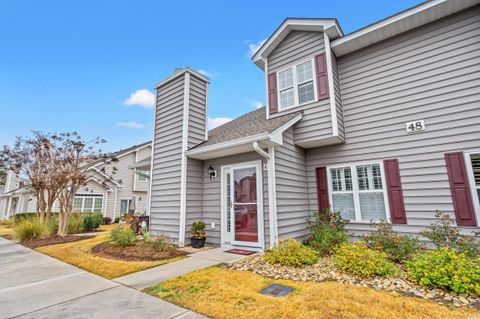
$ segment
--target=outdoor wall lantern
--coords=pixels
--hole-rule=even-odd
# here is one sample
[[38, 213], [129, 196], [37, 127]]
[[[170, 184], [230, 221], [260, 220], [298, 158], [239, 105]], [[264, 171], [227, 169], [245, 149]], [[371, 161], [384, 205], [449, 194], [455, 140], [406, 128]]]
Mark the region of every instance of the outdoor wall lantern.
[[213, 177], [216, 177], [216, 171], [210, 164], [207, 170], [210, 178], [211, 181]]

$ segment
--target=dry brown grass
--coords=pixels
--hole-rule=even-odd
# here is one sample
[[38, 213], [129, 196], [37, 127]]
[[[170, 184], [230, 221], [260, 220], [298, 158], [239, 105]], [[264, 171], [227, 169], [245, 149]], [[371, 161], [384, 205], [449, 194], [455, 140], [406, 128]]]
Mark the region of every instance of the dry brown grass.
[[[214, 318], [242, 319], [251, 318], [299, 319], [308, 318], [372, 318], [376, 319], [405, 318], [415, 319], [420, 318], [436, 319], [441, 318], [480, 318], [480, 313], [470, 309], [453, 309], [413, 297], [400, 296], [385, 292], [379, 292], [369, 288], [358, 287], [334, 282], [318, 283], [268, 279], [252, 273], [214, 267], [193, 272], [184, 276], [178, 277], [147, 289], [148, 293]], [[272, 297], [261, 295], [259, 291], [272, 283], [278, 283], [294, 287], [296, 291], [285, 297]]]
[[39, 247], [36, 250], [88, 271], [99, 275], [109, 279], [114, 278], [147, 269], [181, 259], [183, 257], [179, 257], [167, 260], [151, 261], [124, 261], [111, 259], [95, 256], [91, 253], [91, 249], [95, 246], [107, 240], [108, 234], [100, 234], [91, 239], [70, 243]]
[[12, 238], [14, 233], [12, 225], [13, 225], [11, 221], [7, 220], [5, 221], [1, 221], [0, 224], [0, 237]]

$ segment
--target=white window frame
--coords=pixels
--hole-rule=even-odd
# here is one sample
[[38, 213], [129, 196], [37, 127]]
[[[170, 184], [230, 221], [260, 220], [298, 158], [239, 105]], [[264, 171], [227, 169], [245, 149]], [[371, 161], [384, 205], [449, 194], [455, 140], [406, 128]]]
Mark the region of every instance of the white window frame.
[[[367, 224], [371, 222], [371, 221], [362, 220], [360, 206], [360, 193], [375, 192], [380, 192], [380, 190], [359, 190], [358, 181], [357, 170], [357, 166], [378, 164], [380, 168], [382, 185], [382, 191], [384, 196], [385, 210], [386, 221], [391, 223], [391, 219], [389, 207], [388, 194], [385, 176], [385, 172], [384, 168], [383, 161], [375, 161], [371, 162], [359, 162], [349, 163], [327, 166], [327, 175], [329, 191], [329, 201], [331, 206], [333, 207], [333, 186], [332, 182], [331, 169], [336, 169], [341, 168], [350, 167], [352, 177], [353, 191], [355, 214], [355, 220], [350, 220], [350, 223], [362, 223]], [[335, 193], [352, 193], [349, 191], [335, 191]], [[371, 220], [374, 222], [378, 222], [381, 220]]]
[[[315, 62], [313, 57], [308, 59], [304, 60], [290, 65], [276, 71], [277, 83], [277, 101], [279, 111], [288, 110], [293, 108], [310, 104], [318, 101], [317, 90], [317, 81], [315, 69], [316, 67]], [[297, 73], [297, 67], [302, 64], [310, 61], [312, 65], [312, 76], [314, 96], [313, 100], [302, 103], [299, 103], [298, 86], [304, 83], [310, 82], [311, 81], [306, 81], [298, 84]], [[287, 70], [292, 69], [293, 90], [294, 100], [294, 104], [290, 106], [286, 107], [282, 107], [281, 103], [280, 86], [280, 73]]]
[[[103, 198], [104, 200], [104, 195], [99, 193], [88, 194], [82, 193], [78, 193], [80, 194], [75, 194], [74, 199], [76, 198], [80, 198], [82, 201], [80, 212], [95, 212], [95, 204], [98, 198], [102, 200], [102, 203], [100, 212], [102, 212], [103, 206], [104, 208], [104, 203]], [[87, 198], [91, 198], [93, 199], [92, 206], [91, 210], [86, 211], [85, 208], [85, 199]]]
[[[150, 171], [145, 170], [141, 170], [137, 169], [136, 171], [137, 181], [140, 182], [148, 182], [149, 178], [148, 176], [150, 176], [150, 172]], [[144, 177], [145, 179], [141, 179], [142, 176], [142, 178]], [[148, 172], [149, 172], [148, 174], [145, 173]], [[143, 176], [145, 175], [148, 175], [146, 176]], [[142, 175], [140, 174], [144, 174]]]
[[[130, 209], [128, 208], [132, 205], [131, 204], [132, 199], [120, 199], [120, 215], [124, 214], [128, 214]], [[124, 213], [123, 214], [121, 210], [122, 206], [121, 205], [122, 201], [127, 201], [127, 211]]]
[[480, 220], [480, 200], [477, 194], [477, 187], [480, 187], [480, 186], [476, 186], [475, 181], [473, 170], [473, 167], [471, 161], [471, 156], [474, 155], [480, 155], [480, 148], [479, 150], [470, 152], [464, 152], [464, 160], [466, 164], [466, 167], [470, 191], [473, 201], [475, 216], [477, 224], [477, 226]]

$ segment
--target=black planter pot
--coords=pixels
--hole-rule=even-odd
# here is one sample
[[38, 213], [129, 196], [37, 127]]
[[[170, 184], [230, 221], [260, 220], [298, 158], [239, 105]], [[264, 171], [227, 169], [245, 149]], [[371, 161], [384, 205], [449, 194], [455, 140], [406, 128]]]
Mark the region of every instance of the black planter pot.
[[191, 240], [191, 246], [194, 248], [203, 248], [205, 245], [206, 238], [196, 238], [192, 237]]

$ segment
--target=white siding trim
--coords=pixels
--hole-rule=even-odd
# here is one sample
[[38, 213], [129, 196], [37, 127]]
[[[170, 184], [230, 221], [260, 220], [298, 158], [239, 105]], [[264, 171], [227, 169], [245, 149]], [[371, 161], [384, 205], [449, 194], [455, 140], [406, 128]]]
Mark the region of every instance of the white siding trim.
[[188, 140], [189, 108], [190, 86], [190, 73], [186, 72], [184, 80], [184, 96], [183, 107], [182, 148], [181, 169], [180, 202], [180, 211], [179, 234], [179, 245], [184, 247], [185, 241], [186, 213], [186, 201], [187, 165], [187, 161], [186, 152], [188, 149]]
[[337, 136], [339, 135], [337, 115], [336, 108], [336, 101], [333, 76], [332, 61], [330, 42], [328, 34], [324, 31], [325, 51], [325, 55], [327, 70], [327, 75], [329, 95], [329, 99], [331, 112], [332, 130], [332, 135]]
[[155, 151], [155, 136], [156, 132], [157, 110], [157, 105], [158, 91], [159, 90], [155, 89], [155, 99], [154, 120], [152, 133], [151, 154], [150, 169], [149, 188], [147, 196], [147, 210], [146, 212], [148, 216], [150, 216], [151, 208], [151, 202], [152, 186], [153, 174], [154, 170], [153, 167]]
[[[266, 58], [265, 61], [265, 83], [266, 83], [265, 87], [266, 101], [265, 106], [266, 104], [266, 117], [267, 121], [270, 117], [269, 110], [269, 93], [268, 80], [269, 76], [268, 69], [268, 62]], [[278, 100], [277, 102], [277, 113], [278, 111]], [[278, 89], [278, 82], [277, 84], [277, 91]]]
[[278, 233], [277, 210], [276, 176], [275, 173], [275, 147], [269, 147], [268, 150], [269, 155], [269, 159], [267, 163], [268, 167], [268, 185], [269, 207], [269, 219], [270, 241], [270, 246], [278, 245]]
[[[118, 194], [118, 189], [119, 188], [115, 187], [114, 203], [113, 212], [113, 219], [115, 219], [116, 215], [117, 200]], [[119, 217], [121, 217], [120, 215]]]
[[209, 119], [208, 112], [208, 98], [209, 86], [209, 82], [206, 82], [205, 85], [206, 85], [205, 100], [205, 137], [205, 141], [209, 140], [208, 139], [208, 130], [209, 132], [208, 123], [208, 117]]
[[476, 154], [480, 154], [480, 150], [476, 151], [470, 152], [464, 152], [464, 159], [466, 167], [470, 191], [473, 201], [475, 215], [477, 226], [479, 225], [480, 217], [480, 201], [478, 197], [477, 192], [471, 159], [471, 155]]

